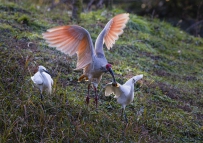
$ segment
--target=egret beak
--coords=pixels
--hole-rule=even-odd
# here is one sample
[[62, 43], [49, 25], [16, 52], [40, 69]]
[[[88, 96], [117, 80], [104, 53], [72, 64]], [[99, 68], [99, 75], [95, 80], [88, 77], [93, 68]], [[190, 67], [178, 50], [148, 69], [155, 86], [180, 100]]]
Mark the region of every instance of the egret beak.
[[50, 75], [51, 76], [53, 76], [49, 73], [51, 72], [47, 72], [49, 71], [43, 69], [43, 71]]
[[113, 80], [112, 84], [113, 86], [117, 86], [117, 83], [114, 76], [114, 75], [113, 71], [110, 67], [109, 70], [108, 70], [112, 76]]

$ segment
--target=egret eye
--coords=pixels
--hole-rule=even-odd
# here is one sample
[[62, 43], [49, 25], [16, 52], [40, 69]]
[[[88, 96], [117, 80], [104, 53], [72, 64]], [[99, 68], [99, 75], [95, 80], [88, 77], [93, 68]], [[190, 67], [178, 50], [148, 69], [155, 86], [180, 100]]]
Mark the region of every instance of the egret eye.
[[136, 81], [134, 78], [133, 80], [134, 84]]

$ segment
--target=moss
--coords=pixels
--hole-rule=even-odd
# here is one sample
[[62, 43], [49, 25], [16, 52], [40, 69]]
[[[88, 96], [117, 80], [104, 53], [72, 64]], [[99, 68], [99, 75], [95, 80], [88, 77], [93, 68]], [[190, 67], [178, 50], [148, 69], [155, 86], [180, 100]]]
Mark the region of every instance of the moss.
[[30, 19], [27, 15], [23, 15], [17, 19], [17, 22], [28, 25], [30, 24]]
[[12, 26], [11, 26], [7, 24], [4, 23], [0, 25], [0, 29], [3, 30], [8, 30], [12, 31], [13, 30]]
[[150, 27], [148, 22], [147, 22], [141, 18], [137, 16], [133, 15], [130, 17], [131, 19], [128, 23], [128, 27], [135, 30], [141, 31], [143, 33], [150, 33], [151, 31]]

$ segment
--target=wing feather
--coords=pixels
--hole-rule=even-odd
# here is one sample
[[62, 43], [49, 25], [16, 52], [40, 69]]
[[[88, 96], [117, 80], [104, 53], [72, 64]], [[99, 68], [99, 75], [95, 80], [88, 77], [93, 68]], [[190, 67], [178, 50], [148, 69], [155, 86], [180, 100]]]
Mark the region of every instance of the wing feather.
[[117, 98], [122, 94], [122, 90], [121, 89], [122, 87], [123, 86], [118, 83], [116, 83], [120, 86], [117, 87], [112, 85], [112, 81], [110, 84], [109, 82], [106, 86], [105, 91], [105, 96], [109, 96], [109, 95], [113, 94], [116, 96], [113, 98]]
[[[111, 23], [108, 27], [104, 27], [107, 29], [106, 33], [104, 37], [104, 41], [108, 49], [112, 48], [112, 47], [115, 42], [116, 39], [117, 41], [119, 34], [120, 36], [123, 32], [124, 27], [125, 29], [126, 24], [129, 19], [129, 14], [127, 13], [123, 13], [125, 14], [120, 14], [111, 19]], [[110, 38], [110, 40], [106, 40], [108, 39]], [[113, 33], [115, 34], [112, 34]]]
[[34, 83], [34, 84], [39, 85], [43, 84], [43, 80], [41, 74], [38, 72], [34, 74], [35, 75], [31, 77], [31, 78]]
[[77, 65], [75, 70], [77, 70], [85, 68], [88, 64], [92, 62], [92, 58], [95, 54], [95, 53], [92, 42], [89, 32], [85, 29], [79, 26], [73, 25], [69, 25], [67, 26], [63, 26], [52, 28], [47, 30], [47, 32], [43, 33], [43, 37], [49, 45], [51, 47], [56, 47], [56, 49], [62, 52], [71, 56], [75, 54], [77, 54]]
[[112, 81], [110, 84], [109, 82], [106, 86], [105, 91], [105, 96], [108, 96], [112, 94], [113, 93], [114, 93], [112, 86]]
[[100, 53], [104, 55], [103, 48], [103, 46], [104, 42], [107, 48], [108, 49], [112, 48], [113, 44], [115, 44], [115, 41], [118, 40], [120, 34], [121, 35], [123, 33], [123, 29], [125, 28], [127, 21], [128, 23], [129, 18], [129, 14], [127, 13], [125, 13], [117, 15], [110, 20], [106, 25], [97, 38], [95, 44], [96, 52], [97, 54]]

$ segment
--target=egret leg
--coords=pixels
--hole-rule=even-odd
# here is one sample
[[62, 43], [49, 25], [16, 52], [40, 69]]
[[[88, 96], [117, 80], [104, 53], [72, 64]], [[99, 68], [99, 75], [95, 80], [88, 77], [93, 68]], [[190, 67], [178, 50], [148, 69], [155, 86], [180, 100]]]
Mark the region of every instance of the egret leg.
[[128, 123], [127, 114], [126, 116], [125, 110], [126, 109], [122, 108], [121, 121], [123, 117], [123, 114], [126, 122], [127, 123]]
[[88, 87], [88, 95], [86, 97], [86, 102], [88, 106], [89, 103], [89, 98], [90, 100], [89, 93], [91, 84], [89, 84]]
[[98, 98], [97, 89], [94, 85], [95, 96], [95, 100], [96, 108], [97, 110], [98, 104]]
[[42, 105], [43, 110], [45, 110], [45, 106], [44, 108], [43, 102], [41, 105]]
[[43, 96], [41, 92], [40, 97], [42, 102], [43, 100]]
[[121, 114], [121, 121], [123, 119], [123, 115], [124, 109], [122, 107]]
[[124, 109], [124, 115], [126, 123], [128, 123], [128, 122], [127, 116]]
[[[40, 94], [41, 102], [43, 102], [43, 97], [42, 93]], [[43, 110], [45, 109], [43, 103], [41, 103]]]

